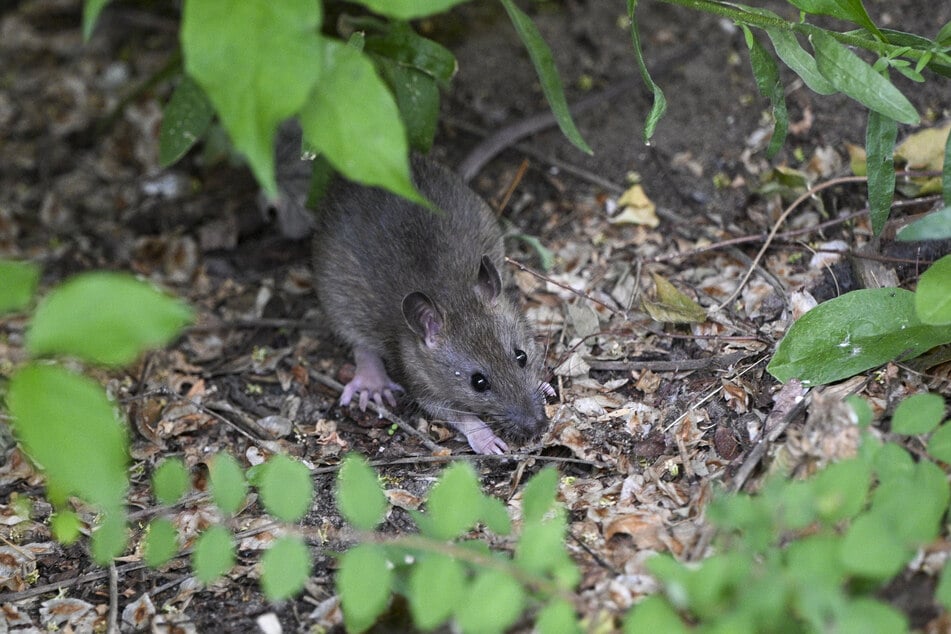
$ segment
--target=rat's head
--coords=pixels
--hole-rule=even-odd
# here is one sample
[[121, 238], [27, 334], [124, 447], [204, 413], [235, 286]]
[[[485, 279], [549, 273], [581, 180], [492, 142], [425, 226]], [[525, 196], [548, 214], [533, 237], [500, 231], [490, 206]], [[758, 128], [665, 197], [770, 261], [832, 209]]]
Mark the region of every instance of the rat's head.
[[410, 293], [403, 299], [402, 310], [409, 332], [402, 342], [401, 349], [408, 387], [423, 408], [452, 422], [455, 416], [474, 415], [486, 422], [497, 435], [519, 442], [536, 438], [547, 428], [548, 420], [544, 409], [547, 383], [541, 382], [542, 354], [529, 327], [515, 306], [502, 292], [502, 282], [498, 270], [488, 257], [483, 256], [473, 290], [464, 299], [443, 307], [421, 291]]

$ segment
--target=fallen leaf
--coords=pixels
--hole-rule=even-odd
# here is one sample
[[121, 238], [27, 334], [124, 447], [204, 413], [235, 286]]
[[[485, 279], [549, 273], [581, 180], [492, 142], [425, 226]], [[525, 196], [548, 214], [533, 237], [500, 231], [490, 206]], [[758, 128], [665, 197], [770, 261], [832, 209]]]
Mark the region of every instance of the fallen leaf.
[[663, 277], [655, 273], [651, 273], [657, 289], [655, 302], [644, 299], [642, 304], [646, 312], [656, 321], [664, 323], [697, 323], [706, 321], [706, 311], [697, 303], [679, 290]]
[[641, 185], [634, 185], [622, 194], [617, 203], [621, 208], [621, 212], [608, 219], [611, 224], [633, 224], [646, 226], [652, 228], [659, 226], [659, 219], [656, 214], [656, 205], [648, 198]]

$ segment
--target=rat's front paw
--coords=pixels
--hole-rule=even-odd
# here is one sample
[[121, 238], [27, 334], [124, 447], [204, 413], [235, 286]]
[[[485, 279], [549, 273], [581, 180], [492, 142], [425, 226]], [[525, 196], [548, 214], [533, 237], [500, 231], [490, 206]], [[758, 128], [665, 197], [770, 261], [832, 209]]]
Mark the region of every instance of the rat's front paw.
[[509, 448], [506, 443], [493, 433], [486, 423], [476, 417], [472, 416], [460, 421], [452, 423], [466, 436], [471, 448], [477, 453], [500, 455], [508, 452]]
[[394, 393], [404, 391], [402, 387], [384, 375], [381, 380], [377, 377], [369, 377], [358, 374], [345, 386], [339, 403], [345, 406], [350, 404], [354, 396], [359, 394], [358, 405], [361, 411], [365, 411], [371, 397], [378, 407], [383, 407], [383, 400], [391, 407], [396, 407], [396, 399]]

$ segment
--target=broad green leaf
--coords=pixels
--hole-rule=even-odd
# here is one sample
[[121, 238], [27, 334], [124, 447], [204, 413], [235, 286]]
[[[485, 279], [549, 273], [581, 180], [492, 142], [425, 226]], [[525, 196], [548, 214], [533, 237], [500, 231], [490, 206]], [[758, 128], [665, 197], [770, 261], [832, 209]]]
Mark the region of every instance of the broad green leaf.
[[387, 505], [387, 500], [376, 474], [363, 458], [357, 454], [350, 454], [345, 459], [339, 472], [335, 497], [337, 505], [345, 519], [360, 530], [372, 530], [383, 520]]
[[415, 68], [404, 66], [388, 58], [377, 58], [377, 67], [393, 94], [407, 133], [409, 144], [414, 150], [425, 153], [430, 149], [435, 135], [440, 103], [439, 89], [433, 78]]
[[152, 477], [153, 490], [160, 503], [167, 505], [173, 504], [179, 500], [190, 485], [190, 480], [188, 472], [180, 458], [167, 458], [156, 469]]
[[224, 0], [186, 0], [182, 15], [181, 40], [186, 72], [201, 86], [216, 109], [236, 148], [245, 155], [259, 183], [269, 196], [277, 195], [274, 160], [274, 139], [278, 125], [303, 107], [317, 81], [321, 66], [321, 48], [318, 35], [321, 24], [321, 4], [308, 0], [243, 0], [239, 2]]
[[903, 568], [912, 552], [894, 533], [891, 523], [880, 513], [864, 514], [855, 520], [848, 529], [840, 547], [841, 561], [849, 572], [873, 579], [889, 579]]
[[107, 510], [100, 514], [100, 523], [92, 534], [90, 549], [94, 560], [101, 566], [107, 566], [117, 557], [122, 554], [128, 542], [127, 516], [121, 505]]
[[232, 536], [228, 529], [220, 525], [216, 525], [209, 528], [199, 536], [196, 542], [192, 556], [192, 568], [198, 580], [207, 585], [211, 583], [226, 573], [235, 565], [235, 550]]
[[460, 603], [468, 598], [466, 590], [466, 573], [464, 567], [455, 559], [442, 555], [431, 553], [421, 558], [410, 570], [408, 597], [413, 620], [417, 627], [423, 630], [431, 630], [442, 624], [449, 618]]
[[912, 358], [938, 345], [951, 342], [951, 326], [938, 327], [922, 324], [915, 314], [913, 293], [903, 289], [883, 288], [856, 290], [823, 303], [803, 315], [790, 329], [780, 343], [767, 369], [778, 381], [785, 382], [792, 378], [799, 378], [804, 384], [817, 385], [844, 379], [892, 360]]
[[541, 634], [582, 634], [582, 630], [573, 606], [567, 601], [563, 599], [554, 599], [539, 611], [535, 625], [535, 630]]
[[876, 456], [873, 465], [880, 482], [895, 480], [906, 480], [914, 476], [915, 468], [915, 463], [908, 451], [896, 444], [890, 442], [884, 444]]
[[934, 430], [943, 420], [945, 405], [944, 400], [940, 395], [931, 393], [918, 393], [910, 396], [901, 401], [894, 412], [891, 427], [893, 432], [908, 435], [915, 435], [928, 433]]
[[211, 492], [215, 503], [221, 511], [227, 514], [235, 514], [241, 507], [245, 500], [247, 493], [247, 486], [242, 469], [231, 455], [227, 453], [217, 453], [209, 462]]
[[525, 523], [539, 522], [554, 505], [558, 489], [559, 475], [557, 469], [546, 467], [532, 477], [523, 489], [522, 498], [522, 513]]
[[861, 0], [789, 0], [789, 2], [807, 13], [818, 15], [826, 15], [849, 21], [862, 27], [874, 34], [880, 39], [885, 40], [884, 36], [871, 20]]
[[869, 108], [899, 122], [914, 125], [919, 122], [919, 117], [914, 107], [900, 91], [889, 81], [878, 73], [869, 65], [830, 35], [820, 31], [811, 35], [810, 39], [815, 51], [817, 66], [821, 74], [838, 90]]
[[[896, 238], [900, 241], [941, 240], [951, 238], [951, 204], [941, 209], [933, 212], [902, 228], [898, 233]], [[945, 192], [949, 191], [946, 187]]]
[[29, 304], [35, 292], [40, 276], [40, 267], [33, 263], [27, 262], [0, 260], [0, 314], [23, 309]]
[[945, 255], [926, 270], [920, 277], [915, 294], [915, 303], [916, 313], [923, 323], [935, 326], [941, 326], [951, 324], [951, 255]]
[[640, 40], [639, 24], [636, 19], [635, 12], [637, 0], [628, 0], [627, 4], [632, 43], [639, 70], [643, 81], [651, 92], [653, 98], [651, 110], [645, 121], [643, 136], [644, 143], [648, 145], [659, 121], [665, 114], [667, 107], [667, 100], [662, 90], [653, 80], [646, 65]]
[[782, 146], [786, 137], [788, 126], [788, 116], [784, 93], [784, 89], [780, 80], [778, 68], [773, 58], [765, 48], [753, 35], [748, 26], [742, 25], [750, 55], [751, 64], [757, 86], [761, 94], [769, 99], [772, 105], [774, 121], [774, 130], [766, 154], [767, 158], [772, 158]]
[[943, 200], [946, 207], [944, 209], [951, 208], [951, 133], [949, 133], [945, 143], [944, 155], [942, 165], [942, 184]]
[[314, 493], [310, 472], [304, 464], [281, 454], [275, 454], [264, 464], [259, 487], [262, 502], [269, 513], [286, 522], [297, 522], [310, 510]]
[[505, 504], [500, 500], [491, 496], [483, 496], [483, 507], [480, 519], [486, 526], [490, 530], [498, 535], [508, 535], [511, 531], [511, 522]]
[[385, 609], [388, 603], [393, 582], [393, 570], [382, 547], [376, 544], [365, 543], [350, 549], [341, 557], [336, 586], [340, 594], [345, 623], [349, 631], [358, 632], [368, 629]]
[[66, 496], [75, 494], [87, 501], [107, 508], [118, 508], [123, 501], [127, 487], [126, 465], [128, 458], [126, 429], [101, 386], [86, 377], [52, 365], [30, 364], [17, 371], [10, 380], [6, 401], [12, 416], [13, 429], [26, 451], [46, 472], [52, 503], [62, 505]]
[[557, 554], [564, 551], [564, 540], [566, 529], [563, 521], [552, 520], [547, 522], [536, 521], [525, 525], [516, 548], [515, 560], [521, 568], [535, 574], [542, 575], [553, 569], [559, 561]]
[[826, 625], [830, 630], [844, 634], [892, 634], [910, 632], [908, 618], [896, 609], [868, 597], [858, 597], [852, 601], [843, 604], [842, 609], [839, 614], [838, 622]]
[[467, 0], [430, 0], [423, 2], [416, 0], [353, 0], [365, 6], [376, 13], [401, 20], [410, 20], [445, 12], [456, 5]]
[[187, 75], [183, 75], [171, 98], [164, 108], [159, 137], [159, 162], [162, 167], [167, 167], [180, 159], [206, 133], [214, 115], [214, 108], [199, 85]]
[[367, 56], [354, 48], [329, 39], [323, 39], [323, 69], [319, 86], [301, 112], [300, 118], [306, 142], [321, 152], [334, 167], [349, 179], [385, 188], [414, 202], [428, 204], [411, 183], [408, 160], [408, 146], [405, 130], [395, 102]]
[[460, 603], [456, 610], [456, 620], [462, 631], [481, 632], [502, 632], [513, 625], [520, 615], [524, 607], [525, 597], [523, 588], [512, 576], [500, 571], [486, 569], [477, 575], [467, 594], [467, 600]]
[[951, 424], [944, 424], [939, 427], [931, 436], [928, 441], [927, 450], [929, 455], [936, 459], [946, 463], [951, 463]]
[[434, 41], [420, 36], [405, 23], [392, 24], [384, 35], [370, 35], [365, 40], [364, 51], [391, 60], [401, 66], [415, 69], [431, 77], [443, 88], [448, 88], [450, 80], [454, 77], [458, 69], [458, 64], [451, 51]]
[[936, 36], [935, 41], [940, 47], [945, 48], [951, 47], [951, 20], [943, 25]]
[[301, 538], [296, 536], [284, 536], [273, 543], [268, 549], [262, 558], [262, 565], [261, 584], [266, 596], [272, 601], [278, 601], [289, 598], [297, 594], [304, 586], [311, 573], [312, 564], [310, 553], [307, 546]]
[[57, 541], [64, 545], [70, 545], [78, 539], [81, 533], [82, 523], [76, 513], [69, 509], [64, 508], [56, 511], [50, 519], [50, 528]]
[[85, 0], [83, 8], [82, 26], [83, 40], [88, 42], [91, 37], [99, 16], [104, 7], [108, 4], [109, 0]]
[[855, 516], [864, 508], [868, 494], [871, 477], [870, 467], [859, 459], [855, 458], [830, 465], [816, 475], [812, 489], [815, 495], [815, 504], [820, 515], [825, 521], [832, 523]]
[[700, 619], [713, 618], [721, 611], [724, 604], [750, 577], [751, 554], [739, 552], [726, 552], [708, 558], [701, 563], [698, 568], [690, 571], [686, 578], [686, 588], [691, 607]]
[[815, 58], [802, 47], [792, 31], [776, 28], [771, 28], [766, 30], [769, 37], [779, 58], [802, 79], [807, 86], [818, 94], [825, 95], [833, 94], [838, 91], [818, 70]]
[[866, 399], [854, 394], [847, 397], [845, 400], [851, 407], [856, 417], [856, 421], [859, 427], [866, 428], [870, 425], [873, 419], [873, 413], [870, 405]]
[[432, 532], [430, 536], [436, 539], [454, 539], [470, 529], [480, 518], [483, 506], [483, 495], [479, 487], [478, 479], [470, 464], [463, 462], [457, 462], [446, 469], [432, 489], [427, 500], [427, 516], [429, 520], [429, 528]]
[[890, 529], [893, 536], [911, 547], [916, 547], [933, 539], [939, 534], [942, 519], [947, 509], [950, 493], [948, 483], [942, 470], [930, 461], [925, 460], [917, 463], [909, 476], [893, 478], [880, 484], [873, 493], [871, 509], [891, 524]]
[[191, 310], [181, 302], [162, 293], [147, 283], [139, 281], [127, 274], [104, 272], [93, 272], [77, 275], [49, 293], [39, 304], [26, 337], [27, 348], [35, 355], [65, 354], [74, 355], [91, 362], [112, 365], [122, 365], [132, 362], [140, 353], [149, 348], [164, 345], [173, 339], [192, 318]]
[[646, 598], [631, 608], [624, 621], [624, 634], [641, 634], [649, 632], [663, 632], [667, 634], [687, 634], [690, 630], [686, 627], [675, 609], [666, 601], [658, 595], [653, 595]]
[[894, 152], [897, 135], [897, 122], [890, 118], [874, 110], [869, 110], [866, 137], [867, 174], [870, 213], [874, 235], [880, 234], [888, 218], [893, 200], [895, 185]]
[[528, 52], [539, 78], [545, 96], [562, 132], [569, 141], [579, 149], [588, 154], [593, 153], [578, 131], [572, 118], [563, 90], [562, 83], [551, 52], [534, 23], [512, 0], [500, 0], [524, 46]]
[[153, 568], [163, 565], [178, 553], [177, 532], [172, 522], [164, 518], [156, 518], [149, 523], [148, 532], [146, 536], [144, 550], [144, 561], [148, 566]]

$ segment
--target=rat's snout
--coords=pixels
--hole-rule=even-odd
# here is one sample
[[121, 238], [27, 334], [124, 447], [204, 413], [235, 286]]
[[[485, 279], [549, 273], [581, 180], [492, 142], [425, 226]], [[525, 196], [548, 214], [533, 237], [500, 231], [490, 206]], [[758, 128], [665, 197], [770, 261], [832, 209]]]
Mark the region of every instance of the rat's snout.
[[513, 436], [522, 439], [535, 439], [547, 430], [549, 422], [544, 406], [544, 402], [534, 398], [526, 407], [514, 408], [507, 413], [510, 428]]

